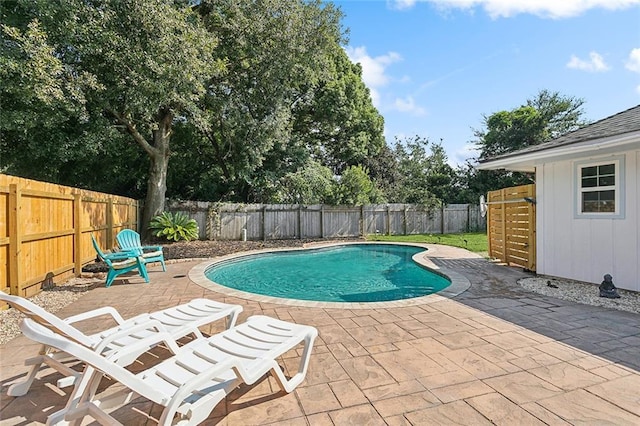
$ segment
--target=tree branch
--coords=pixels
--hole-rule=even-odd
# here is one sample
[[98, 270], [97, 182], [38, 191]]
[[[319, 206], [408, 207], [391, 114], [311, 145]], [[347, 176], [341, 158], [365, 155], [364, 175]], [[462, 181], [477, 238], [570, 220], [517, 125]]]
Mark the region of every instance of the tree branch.
[[105, 111], [114, 117], [118, 124], [125, 126], [127, 131], [134, 139], [148, 154], [152, 156], [157, 154], [156, 150], [137, 130], [134, 124], [126, 118], [117, 112], [111, 109], [106, 109]]
[[203, 131], [205, 135], [210, 142], [215, 152], [217, 161], [216, 161], [221, 168], [226, 181], [229, 182], [231, 177], [228, 167], [227, 167], [222, 154], [221, 149], [215, 136], [212, 131]]

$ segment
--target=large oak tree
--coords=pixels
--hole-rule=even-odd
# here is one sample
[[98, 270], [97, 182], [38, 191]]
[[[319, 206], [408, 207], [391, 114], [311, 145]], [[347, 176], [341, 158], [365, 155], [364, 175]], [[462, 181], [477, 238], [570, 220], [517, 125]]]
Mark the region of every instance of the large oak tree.
[[[120, 130], [146, 154], [149, 163], [146, 196], [142, 219], [143, 230], [153, 216], [164, 209], [168, 164], [171, 151], [171, 136], [175, 120], [196, 119], [201, 113], [200, 102], [205, 90], [205, 82], [224, 69], [224, 62], [215, 58], [216, 38], [204, 28], [198, 15], [187, 1], [169, 0], [41, 0], [11, 2], [2, 14], [18, 27], [5, 28], [5, 35], [13, 35], [13, 42], [3, 46], [19, 60], [22, 52], [23, 64], [32, 67], [31, 75], [36, 76], [54, 71], [51, 78], [68, 81], [60, 86], [80, 88], [83, 117], [73, 116], [78, 120], [76, 130], [86, 124], [101, 124]], [[42, 34], [41, 46], [50, 46], [50, 57], [55, 63], [28, 61], [28, 38], [34, 35], [26, 30], [34, 24]], [[103, 167], [109, 168], [109, 156], [102, 157]], [[29, 99], [28, 93], [22, 93], [23, 98]]]

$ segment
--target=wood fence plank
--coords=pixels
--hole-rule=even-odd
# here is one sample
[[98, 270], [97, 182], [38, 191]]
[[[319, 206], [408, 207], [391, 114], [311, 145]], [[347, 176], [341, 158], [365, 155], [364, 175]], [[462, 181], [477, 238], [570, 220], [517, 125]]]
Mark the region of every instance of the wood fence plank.
[[[44, 283], [59, 282], [73, 275], [80, 275], [83, 264], [93, 260], [96, 256], [91, 256], [90, 241], [86, 232], [97, 231], [113, 234], [128, 224], [137, 227], [137, 201], [132, 199], [0, 174], [0, 188], [7, 188], [5, 192], [0, 191], [7, 214], [7, 237], [0, 237], [0, 276], [8, 277], [7, 288], [10, 293], [27, 297], [39, 293]], [[110, 203], [113, 207], [110, 225], [106, 223], [109, 216], [108, 209], [103, 208]], [[97, 205], [103, 206], [98, 210]]]
[[530, 270], [535, 271], [535, 205], [525, 199], [533, 200], [535, 193], [535, 185], [524, 185], [521, 186], [492, 191], [487, 194], [488, 206], [488, 231], [489, 255], [508, 264], [514, 264]]
[[22, 276], [22, 265], [20, 256], [22, 241], [21, 229], [19, 225], [20, 221], [20, 214], [19, 210], [21, 194], [17, 184], [10, 184], [9, 189], [9, 253], [9, 263], [7, 267], [9, 271], [9, 283], [10, 293], [14, 295], [20, 295], [20, 284]]

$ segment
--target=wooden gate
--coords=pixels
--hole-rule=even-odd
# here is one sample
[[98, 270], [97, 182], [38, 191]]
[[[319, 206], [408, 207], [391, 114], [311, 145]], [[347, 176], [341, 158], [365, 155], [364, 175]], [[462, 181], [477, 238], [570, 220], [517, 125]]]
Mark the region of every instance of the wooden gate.
[[488, 217], [487, 224], [489, 256], [507, 264], [520, 266], [531, 271], [536, 271], [536, 225], [535, 184], [531, 184], [488, 192], [487, 207]]

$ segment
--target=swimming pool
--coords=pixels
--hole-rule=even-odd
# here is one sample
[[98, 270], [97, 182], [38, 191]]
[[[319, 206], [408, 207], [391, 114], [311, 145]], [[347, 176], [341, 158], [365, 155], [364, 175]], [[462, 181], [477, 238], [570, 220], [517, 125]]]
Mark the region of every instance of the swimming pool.
[[415, 298], [439, 292], [450, 285], [451, 281], [445, 277], [429, 270], [412, 260], [413, 256], [425, 250], [421, 247], [389, 244], [352, 244], [324, 248], [255, 254], [213, 264], [204, 271], [206, 278], [222, 286], [251, 293], [289, 299], [329, 302], [383, 302]]

